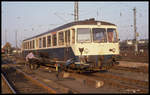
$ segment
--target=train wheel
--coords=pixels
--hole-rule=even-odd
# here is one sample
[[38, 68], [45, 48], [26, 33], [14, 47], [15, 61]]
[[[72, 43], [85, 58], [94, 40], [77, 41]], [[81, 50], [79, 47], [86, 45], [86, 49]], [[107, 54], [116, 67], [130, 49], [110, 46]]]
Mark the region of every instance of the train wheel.
[[34, 67], [33, 64], [30, 64], [30, 69], [32, 69], [33, 71]]
[[33, 66], [34, 69], [37, 69], [38, 67], [37, 63], [36, 65], [35, 63]]
[[28, 72], [28, 69], [30, 69], [29, 63], [25, 63], [25, 67]]
[[104, 66], [104, 70], [107, 71], [109, 67], [108, 68], [108, 64]]
[[108, 64], [107, 66], [107, 70], [109, 70], [111, 66], [111, 64]]
[[28, 67], [28, 63], [25, 63], [25, 67], [27, 68]]
[[28, 66], [30, 70], [31, 68], [30, 64], [29, 63]]

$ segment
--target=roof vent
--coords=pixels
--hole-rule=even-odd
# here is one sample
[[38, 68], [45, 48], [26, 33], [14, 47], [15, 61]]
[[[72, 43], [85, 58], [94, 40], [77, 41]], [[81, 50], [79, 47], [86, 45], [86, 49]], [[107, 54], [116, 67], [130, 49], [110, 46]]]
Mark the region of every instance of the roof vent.
[[98, 24], [100, 27], [101, 23], [102, 22], [97, 22], [97, 26]]
[[89, 21], [95, 21], [95, 19], [94, 18], [90, 18]]

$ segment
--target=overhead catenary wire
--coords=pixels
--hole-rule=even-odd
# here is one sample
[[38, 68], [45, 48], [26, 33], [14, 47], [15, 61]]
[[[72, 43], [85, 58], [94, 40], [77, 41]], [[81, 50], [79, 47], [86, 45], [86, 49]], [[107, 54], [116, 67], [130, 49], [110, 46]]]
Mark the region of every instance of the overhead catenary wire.
[[62, 20], [66, 22], [67, 22], [67, 20], [60, 16], [56, 13], [53, 14], [55, 15], [61, 19]]

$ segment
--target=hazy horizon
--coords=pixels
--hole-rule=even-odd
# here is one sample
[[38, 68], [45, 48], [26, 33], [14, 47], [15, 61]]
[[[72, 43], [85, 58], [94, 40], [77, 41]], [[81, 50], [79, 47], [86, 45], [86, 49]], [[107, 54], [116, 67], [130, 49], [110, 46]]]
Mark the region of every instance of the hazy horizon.
[[[15, 35], [15, 31], [17, 31], [18, 46], [20, 47], [21, 43], [22, 40], [48, 31], [49, 30], [70, 22], [74, 21], [74, 16], [72, 15], [74, 12], [74, 2], [19, 2], [17, 1], [13, 2], [9, 2], [3, 1], [1, 5], [2, 7], [2, 26], [1, 24], [2, 30], [2, 39], [1, 41], [3, 46], [6, 42], [6, 40], [12, 44], [12, 46], [16, 46]], [[91, 18], [95, 18], [97, 20], [110, 22], [116, 24], [118, 27], [119, 34], [119, 38], [122, 40], [130, 39], [134, 39], [134, 33], [133, 20], [134, 22], [133, 13], [133, 8], [136, 7], [136, 19], [137, 31], [139, 35], [138, 39], [149, 39], [148, 34], [148, 30], [149, 30], [148, 26], [149, 22], [148, 13], [149, 15], [148, 6], [148, 2], [143, 1], [137, 2], [138, 1], [134, 2], [79, 2], [79, 20], [82, 20]], [[7, 39], [5, 38], [6, 36], [5, 34], [7, 34]]]

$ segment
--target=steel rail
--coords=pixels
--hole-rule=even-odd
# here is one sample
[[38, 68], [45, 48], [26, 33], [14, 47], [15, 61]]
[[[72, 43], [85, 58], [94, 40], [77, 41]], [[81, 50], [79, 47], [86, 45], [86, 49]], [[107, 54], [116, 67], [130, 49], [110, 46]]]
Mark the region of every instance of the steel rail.
[[5, 82], [6, 83], [13, 94], [16, 94], [16, 92], [12, 87], [3, 74], [1, 72], [1, 75]]
[[[138, 87], [134, 85], [134, 86], [129, 84], [120, 82], [116, 79], [115, 80], [111, 80], [111, 78], [107, 78], [104, 76], [102, 77], [106, 79], [103, 80], [109, 84], [113, 84], [122, 88], [136, 89], [140, 89], [140, 91], [145, 93], [146, 92], [149, 90], [147, 88], [139, 87]], [[92, 75], [93, 78], [98, 79], [99, 79], [99, 76], [95, 75]], [[115, 81], [116, 80], [118, 81]]]
[[107, 73], [104, 74], [100, 73], [94, 73], [93, 75], [100, 77], [104, 77], [108, 79], [112, 79], [121, 81], [125, 82], [129, 82], [131, 84], [143, 86], [148, 87], [148, 81], [138, 80], [134, 79], [121, 76], [115, 75], [113, 75], [109, 73], [105, 74]]
[[141, 69], [137, 68], [125, 67], [118, 66], [114, 66], [114, 67], [110, 69], [121, 70], [134, 72], [137, 72], [148, 73], [148, 69]]
[[73, 73], [72, 75], [75, 77], [76, 77], [80, 78], [78, 77], [82, 78], [86, 78], [90, 79], [90, 77], [94, 78], [96, 80], [104, 81], [104, 83], [106, 83], [110, 85], [115, 86], [122, 88], [134, 89], [138, 89], [136, 88], [140, 89], [140, 91], [145, 93], [146, 91], [147, 93], [147, 89], [143, 88], [135, 87], [136, 86], [131, 86], [127, 84], [123, 84], [120, 82], [118, 82], [114, 80], [110, 80], [103, 77], [104, 78], [101, 78], [95, 75], [89, 75], [81, 74], [77, 74]]
[[[71, 91], [76, 94], [76, 93], [80, 93], [80, 92], [68, 86], [63, 84], [56, 81], [51, 80], [51, 81], [56, 83], [57, 84], [69, 89], [69, 91]], [[57, 71], [55, 69], [51, 68], [50, 69], [50, 70], [55, 71]], [[37, 75], [41, 77], [42, 78], [46, 78], [44, 77], [39, 74]], [[44, 67], [46, 66], [41, 66], [42, 69], [46, 68]], [[20, 70], [20, 69], [19, 68], [19, 70]], [[43, 71], [42, 70], [42, 72], [43, 72]]]
[[14, 67], [17, 71], [23, 73], [24, 76], [36, 84], [42, 87], [47, 90], [51, 93], [56, 94], [57, 92], [53, 89], [51, 88], [47, 85], [40, 81], [39, 81], [36, 79], [30, 76], [24, 72], [19, 69], [18, 69], [15, 67]]

